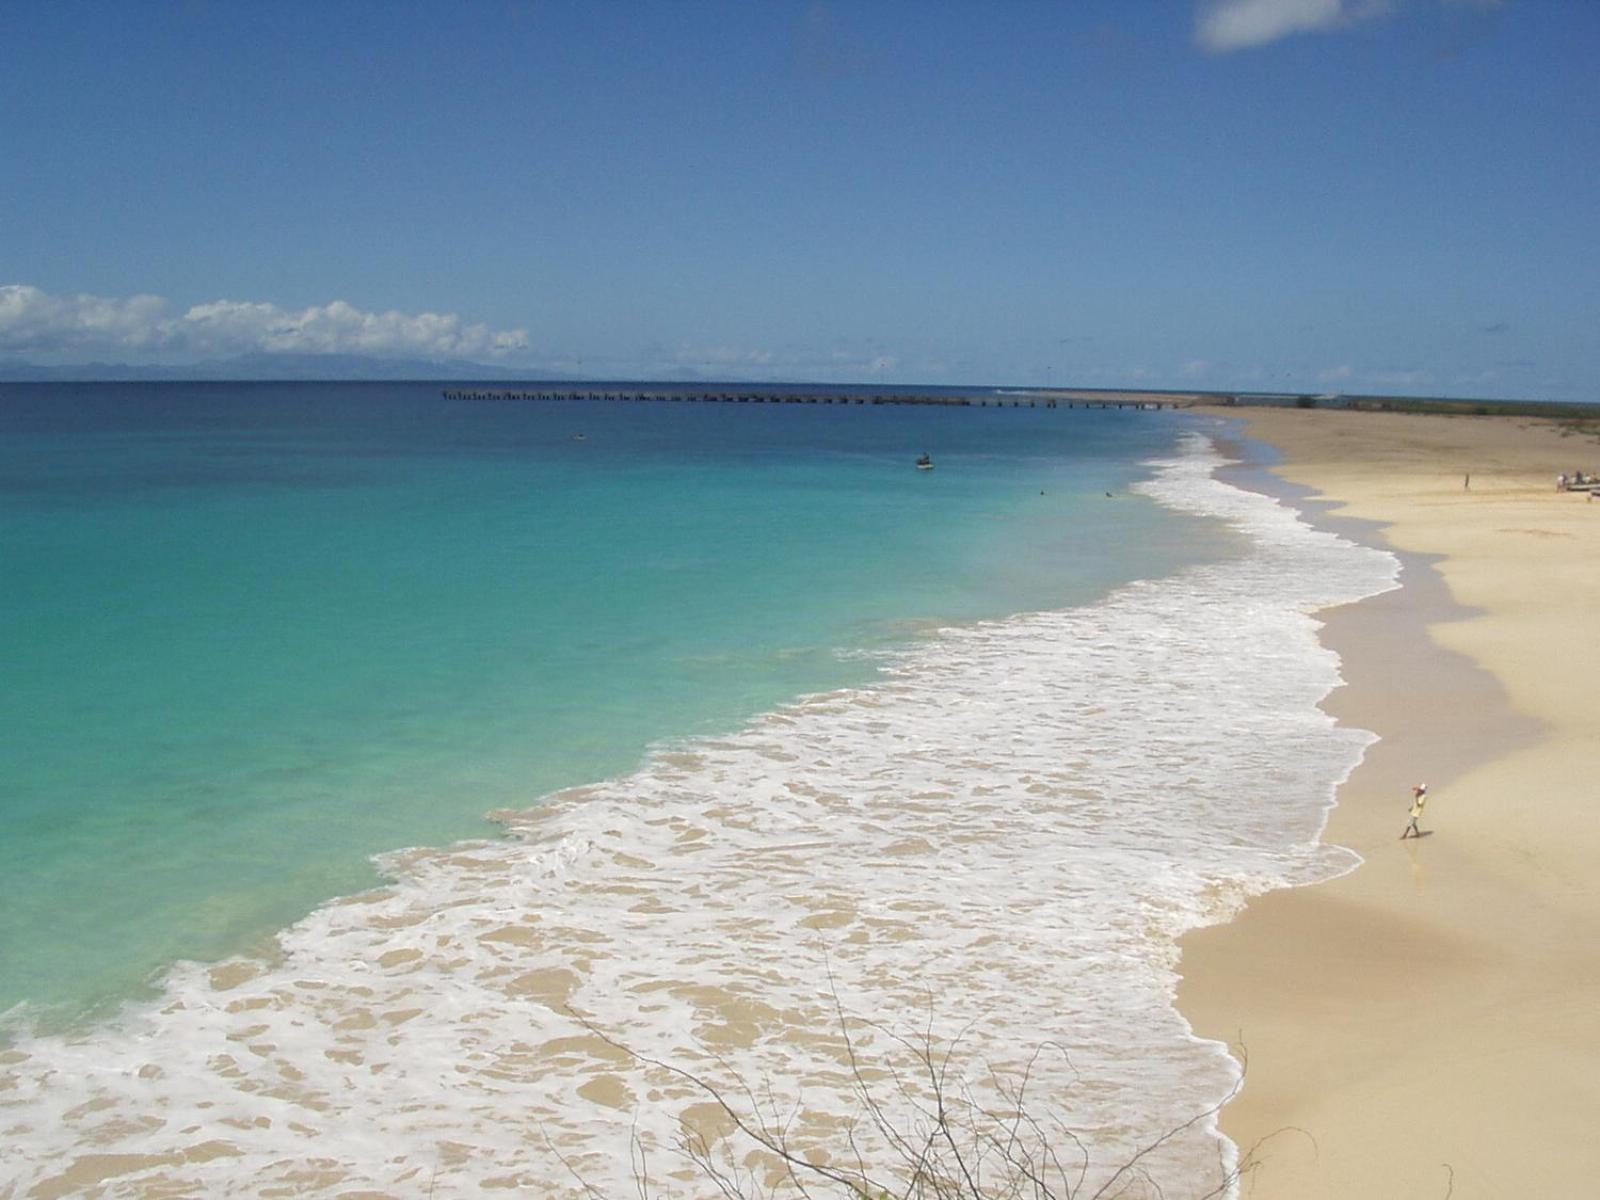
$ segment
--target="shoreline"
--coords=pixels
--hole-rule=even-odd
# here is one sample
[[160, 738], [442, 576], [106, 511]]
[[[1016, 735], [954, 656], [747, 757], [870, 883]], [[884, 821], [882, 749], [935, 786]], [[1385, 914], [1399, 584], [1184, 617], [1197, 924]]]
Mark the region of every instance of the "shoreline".
[[[1306, 607], [1362, 591], [1319, 572], [1327, 542], [1273, 503], [1214, 480], [1217, 454], [1194, 444], [1158, 464], [1140, 492], [1179, 510], [1241, 517], [1262, 537], [1259, 553], [1203, 561], [1169, 579], [1134, 579], [1094, 602], [943, 630], [876, 692], [819, 694], [735, 734], [661, 754], [633, 775], [575, 790], [517, 822], [516, 837], [393, 855], [393, 886], [324, 906], [285, 932], [283, 964], [193, 964], [172, 977], [171, 995], [90, 1044], [31, 1039], [9, 1056], [16, 1138], [39, 1164], [34, 1188], [82, 1188], [108, 1166], [124, 1188], [193, 1179], [222, 1194], [235, 1179], [289, 1179], [314, 1167], [328, 1187], [395, 1187], [435, 1175], [434, 1147], [452, 1146], [440, 1183], [508, 1180], [558, 1193], [557, 1148], [611, 1193], [625, 1190], [633, 1136], [661, 1148], [706, 1114], [698, 1091], [664, 1088], [592, 1031], [608, 1030], [649, 1056], [727, 1081], [730, 1070], [827, 1097], [807, 1122], [828, 1137], [855, 1094], [825, 1031], [846, 1011], [915, 1024], [947, 1045], [968, 1044], [998, 1102], [1019, 1102], [999, 1080], [1027, 1078], [1040, 1095], [1063, 1095], [1091, 1077], [1081, 1108], [1105, 1174], [1171, 1129], [1190, 1130], [1140, 1161], [1179, 1180], [1228, 1167], [1207, 1127], [1182, 1123], [1222, 1094], [1235, 1072], [1219, 1045], [1196, 1046], [1170, 1003], [1176, 927], [1214, 908], [1205, 878], [1250, 878], [1305, 857], [1324, 806], [1298, 803], [1293, 833], [1261, 855], [1254, 815], [1232, 802], [1242, 778], [1256, 795], [1279, 791], [1285, 757], [1228, 731], [1271, 728], [1275, 711], [1301, 721], [1306, 750], [1294, 776], [1315, 780], [1354, 755], [1311, 705], [1334, 682], [1332, 656], [1317, 649]], [[1183, 776], [1194, 812], [1122, 803], [1127, 781], [1155, 757]], [[1227, 664], [1282, 651], [1281, 630], [1294, 630], [1293, 666], [1240, 688], [1228, 680]], [[1040, 1030], [1075, 1038], [1071, 1056], [1039, 1053]], [[1148, 865], [1193, 854], [1211, 865], [1165, 876]], [[212, 1166], [187, 1161], [194, 1142], [229, 1146]], [[1370, 577], [1387, 583], [1387, 560], [1364, 552]], [[280, 1104], [328, 1115], [290, 1124]], [[1231, 615], [1259, 602], [1263, 622], [1241, 624]]]
[[[1287, 500], [1316, 525], [1398, 553], [1403, 563], [1400, 589], [1320, 613], [1323, 642], [1340, 655], [1345, 684], [1323, 702], [1330, 716], [1381, 736], [1339, 791], [1322, 840], [1356, 850], [1363, 865], [1329, 882], [1257, 896], [1234, 921], [1185, 936], [1178, 1003], [1197, 1035], [1223, 1041], [1248, 1060], [1243, 1090], [1220, 1117], [1246, 1165], [1239, 1193], [1251, 1197], [1564, 1195], [1600, 1168], [1600, 1152], [1587, 1147], [1588, 1114], [1600, 1109], [1600, 1030], [1592, 1001], [1600, 982], [1600, 893], [1584, 874], [1600, 844], [1600, 817], [1587, 810], [1583, 782], [1600, 777], [1595, 709], [1564, 683], [1568, 676], [1600, 683], [1600, 639], [1591, 630], [1600, 589], [1600, 512], [1546, 483], [1574, 457], [1600, 461], [1600, 443], [1568, 439], [1551, 423], [1340, 412], [1215, 410], [1285, 456], [1268, 471], [1302, 495]], [[1428, 839], [1399, 841], [1412, 782], [1429, 782]]]

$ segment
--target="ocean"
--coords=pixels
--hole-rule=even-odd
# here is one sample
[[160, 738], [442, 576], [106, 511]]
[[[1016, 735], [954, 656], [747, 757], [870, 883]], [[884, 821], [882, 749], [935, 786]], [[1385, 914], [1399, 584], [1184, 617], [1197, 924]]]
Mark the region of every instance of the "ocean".
[[1310, 528], [1279, 502], [1218, 479], [1217, 426], [1180, 413], [1064, 409], [447, 401], [437, 385], [13, 385], [0, 392], [0, 737], [0, 1009], [9, 1009], [0, 1056], [0, 1194], [473, 1194], [632, 1195], [642, 1173], [658, 1195], [717, 1195], [705, 1170], [766, 1172], [701, 1083], [769, 1118], [796, 1146], [891, 1173], [896, 1141], [850, 1119], [877, 1111], [905, 1129], [920, 1121], [919, 1057], [945, 1063], [951, 1098], [975, 1114], [1027, 1111], [1084, 1151], [1083, 1179], [1104, 1181], [1130, 1159], [1169, 1196], [1204, 1195], [1228, 1173], [1233, 1153], [1209, 1115], [1237, 1081], [1237, 1066], [1172, 1009], [1177, 935], [1231, 914], [1248, 894], [1347, 870], [1353, 856], [1317, 842], [1328, 804], [1369, 740], [1315, 707], [1338, 678], [1310, 613], [1394, 585], [1393, 559]]

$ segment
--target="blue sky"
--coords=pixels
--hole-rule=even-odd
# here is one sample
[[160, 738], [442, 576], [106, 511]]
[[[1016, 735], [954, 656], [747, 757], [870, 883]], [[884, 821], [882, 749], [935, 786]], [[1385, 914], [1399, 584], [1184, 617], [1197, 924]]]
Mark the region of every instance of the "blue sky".
[[1600, 399], [1600, 5], [1587, 0], [1228, 0], [1211, 3], [556, 3], [17, 3], [6, 6], [0, 65], [0, 360], [178, 362], [261, 350], [453, 357], [614, 378], [659, 376], [1317, 390]]

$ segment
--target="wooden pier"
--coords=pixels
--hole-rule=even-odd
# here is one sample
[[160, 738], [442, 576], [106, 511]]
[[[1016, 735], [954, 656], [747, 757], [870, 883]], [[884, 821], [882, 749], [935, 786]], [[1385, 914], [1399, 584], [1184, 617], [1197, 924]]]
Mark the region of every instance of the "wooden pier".
[[959, 395], [911, 392], [872, 394], [794, 391], [703, 390], [662, 388], [658, 389], [534, 388], [496, 389], [462, 387], [442, 389], [446, 400], [489, 402], [542, 401], [580, 401], [835, 405], [848, 406], [913, 405], [966, 407], [1144, 409], [1184, 408], [1196, 402], [1198, 397], [1145, 393], [1041, 391], [998, 394], [988, 392]]

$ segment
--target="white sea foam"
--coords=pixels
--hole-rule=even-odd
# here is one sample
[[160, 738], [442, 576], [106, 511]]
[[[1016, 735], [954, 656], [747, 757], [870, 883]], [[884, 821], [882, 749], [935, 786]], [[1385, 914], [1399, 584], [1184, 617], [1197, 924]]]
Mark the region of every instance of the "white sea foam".
[[[658, 1195], [717, 1195], [671, 1151], [685, 1128], [716, 1131], [703, 1092], [597, 1038], [576, 1015], [640, 1053], [720, 1080], [770, 1087], [797, 1144], [844, 1148], [838, 1121], [857, 1110], [833, 1004], [884, 1026], [853, 1026], [868, 1074], [893, 1050], [885, 1030], [927, 1034], [943, 1049], [966, 1030], [952, 1061], [976, 1100], [1004, 1108], [996, 1080], [1015, 1079], [1035, 1055], [1027, 1107], [1075, 1132], [1089, 1149], [1094, 1180], [1166, 1131], [1211, 1110], [1238, 1078], [1222, 1048], [1193, 1039], [1172, 1004], [1180, 933], [1228, 917], [1247, 894], [1342, 871], [1353, 856], [1317, 842], [1333, 790], [1359, 759], [1371, 735], [1337, 726], [1316, 705], [1338, 681], [1336, 658], [1316, 641], [1313, 611], [1393, 587], [1394, 558], [1312, 529], [1279, 502], [1220, 483], [1210, 443], [1197, 437], [1140, 489], [1169, 507], [1222, 518], [1249, 536], [1241, 557], [1126, 586], [1091, 606], [945, 630], [899, 658], [878, 685], [803, 699], [733, 735], [660, 750], [643, 769], [507, 817], [509, 839], [389, 855], [392, 888], [328, 904], [281, 935], [282, 961], [176, 968], [161, 1000], [75, 1038], [19, 1034], [0, 1060], [0, 1196], [168, 1196], [580, 1194], [574, 1170], [601, 1196], [632, 1196], [641, 1151]], [[1231, 1165], [1233, 1150], [1205, 1117], [1140, 1162], [1170, 1198], [1207, 1193]], [[737, 1165], [750, 1147], [733, 1137], [715, 1149]], [[882, 1091], [890, 1113], [910, 1121], [906, 1097]], [[863, 1132], [868, 1157], [888, 1152]]]

